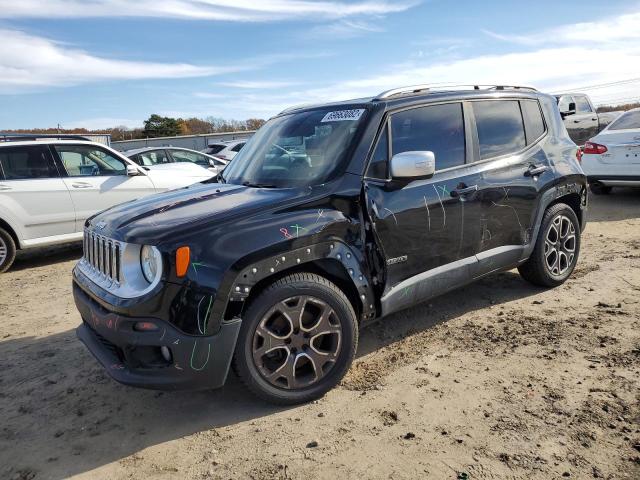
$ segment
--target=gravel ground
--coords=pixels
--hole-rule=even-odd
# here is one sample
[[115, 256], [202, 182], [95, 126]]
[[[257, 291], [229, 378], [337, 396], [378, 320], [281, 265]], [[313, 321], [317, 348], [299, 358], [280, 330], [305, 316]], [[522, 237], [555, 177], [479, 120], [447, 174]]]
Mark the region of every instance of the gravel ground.
[[294, 408], [275, 408], [253, 399], [232, 375], [222, 390], [196, 393], [163, 393], [123, 387], [112, 381], [75, 337], [74, 329], [80, 322], [70, 293], [71, 269], [81, 252], [76, 246], [21, 254], [13, 269], [0, 277], [0, 479], [110, 478], [243, 478], [546, 479], [579, 478], [640, 479], [640, 191], [621, 190], [608, 197], [594, 197], [577, 270], [567, 284], [552, 290], [537, 289], [522, 281], [515, 271], [502, 273], [385, 319], [362, 332], [358, 357], [343, 384], [318, 402]]

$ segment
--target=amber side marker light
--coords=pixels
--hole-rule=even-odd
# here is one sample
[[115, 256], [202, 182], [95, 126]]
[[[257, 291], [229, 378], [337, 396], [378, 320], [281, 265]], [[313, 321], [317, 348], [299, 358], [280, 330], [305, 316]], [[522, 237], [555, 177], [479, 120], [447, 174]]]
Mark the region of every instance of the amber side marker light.
[[178, 277], [182, 277], [186, 275], [190, 262], [190, 249], [188, 246], [184, 246], [178, 248], [176, 252], [176, 273]]

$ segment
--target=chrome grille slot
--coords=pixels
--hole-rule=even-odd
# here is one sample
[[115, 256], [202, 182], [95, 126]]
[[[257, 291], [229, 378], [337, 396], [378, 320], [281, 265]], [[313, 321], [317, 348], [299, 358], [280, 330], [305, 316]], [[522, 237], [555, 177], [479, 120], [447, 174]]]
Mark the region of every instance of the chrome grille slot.
[[118, 286], [122, 280], [121, 269], [123, 248], [119, 242], [97, 234], [86, 229], [84, 233], [83, 245], [84, 249], [83, 256], [83, 265], [89, 270], [91, 274], [97, 274], [105, 281]]

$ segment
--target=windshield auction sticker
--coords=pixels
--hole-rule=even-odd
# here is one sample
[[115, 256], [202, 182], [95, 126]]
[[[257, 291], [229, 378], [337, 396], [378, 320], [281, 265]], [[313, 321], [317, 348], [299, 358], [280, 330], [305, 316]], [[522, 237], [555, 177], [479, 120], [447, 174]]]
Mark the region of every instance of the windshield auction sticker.
[[320, 122], [345, 121], [356, 121], [360, 119], [362, 115], [365, 111], [365, 109], [354, 109], [348, 110], [335, 111], [327, 113]]

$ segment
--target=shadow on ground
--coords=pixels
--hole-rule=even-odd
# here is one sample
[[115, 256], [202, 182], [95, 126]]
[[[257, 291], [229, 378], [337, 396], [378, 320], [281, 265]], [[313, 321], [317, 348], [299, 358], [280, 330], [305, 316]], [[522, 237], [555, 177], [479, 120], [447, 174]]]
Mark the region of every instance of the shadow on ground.
[[588, 221], [593, 222], [604, 222], [617, 221], [640, 218], [640, 188], [613, 188], [612, 193], [608, 195], [596, 195], [590, 194], [590, 200], [588, 214]]
[[40, 247], [32, 249], [18, 251], [14, 264], [11, 266], [10, 271], [19, 271], [32, 268], [56, 264], [74, 260], [79, 260], [82, 255], [82, 243], [75, 243], [58, 246], [44, 247]]
[[[254, 399], [232, 374], [223, 390], [203, 392], [155, 392], [126, 387], [113, 382], [76, 338], [73, 329], [59, 334], [42, 337], [7, 338], [0, 342], [0, 413], [2, 420], [0, 435], [0, 476], [10, 478], [18, 472], [34, 472], [47, 478], [60, 479], [92, 470], [106, 464], [123, 459], [148, 447], [197, 433], [210, 436], [213, 445], [217, 429], [269, 415], [282, 410]], [[393, 315], [362, 330], [358, 357], [471, 311], [527, 297], [540, 291], [524, 282], [514, 271], [491, 276], [462, 290], [454, 291], [433, 301]]]

